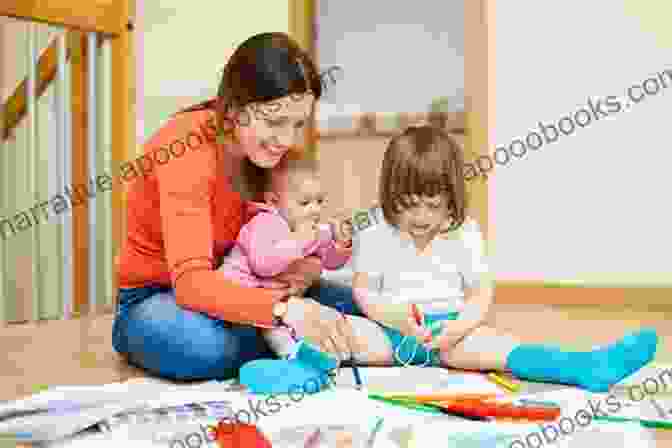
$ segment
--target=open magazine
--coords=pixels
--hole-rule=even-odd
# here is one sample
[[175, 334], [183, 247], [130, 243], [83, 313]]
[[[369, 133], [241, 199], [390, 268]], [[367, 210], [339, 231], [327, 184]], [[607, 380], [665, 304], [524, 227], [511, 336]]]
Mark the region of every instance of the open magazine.
[[174, 432], [189, 424], [191, 432], [197, 424], [213, 425], [223, 418], [231, 415], [233, 403], [241, 400], [240, 387], [233, 384], [214, 381], [193, 385], [177, 385], [141, 381], [137, 382], [115, 383], [102, 386], [70, 386], [56, 387], [24, 399], [0, 404], [0, 446], [8, 442], [27, 443], [54, 441], [88, 429], [110, 432], [124, 427], [131, 428], [128, 435], [144, 439], [154, 438], [166, 428]]

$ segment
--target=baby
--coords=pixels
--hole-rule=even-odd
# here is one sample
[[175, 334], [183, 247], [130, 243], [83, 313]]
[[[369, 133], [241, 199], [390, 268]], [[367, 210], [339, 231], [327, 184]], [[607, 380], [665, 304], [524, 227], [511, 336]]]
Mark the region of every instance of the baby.
[[[241, 229], [235, 244], [229, 254], [223, 258], [219, 271], [231, 280], [250, 287], [264, 287], [264, 281], [286, 271], [290, 264], [299, 259], [314, 255], [319, 256], [325, 269], [334, 270], [344, 266], [350, 259], [351, 234], [337, 226], [335, 221], [327, 224], [321, 223], [325, 195], [322, 189], [317, 162], [309, 160], [288, 158], [286, 170], [273, 170], [264, 183], [263, 203], [252, 202], [248, 204], [253, 216]], [[288, 331], [283, 328], [264, 330], [264, 337], [277, 355], [284, 356], [290, 353], [293, 343]]]

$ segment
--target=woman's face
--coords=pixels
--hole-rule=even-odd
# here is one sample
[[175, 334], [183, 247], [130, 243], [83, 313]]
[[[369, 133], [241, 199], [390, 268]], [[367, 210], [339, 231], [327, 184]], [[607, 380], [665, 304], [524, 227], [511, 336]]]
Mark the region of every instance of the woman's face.
[[304, 131], [313, 109], [314, 99], [313, 94], [293, 94], [282, 98], [263, 103], [253, 103], [246, 106], [240, 113], [236, 130], [238, 140], [241, 144], [244, 154], [256, 165], [263, 168], [274, 168], [282, 158], [292, 147], [303, 143]]

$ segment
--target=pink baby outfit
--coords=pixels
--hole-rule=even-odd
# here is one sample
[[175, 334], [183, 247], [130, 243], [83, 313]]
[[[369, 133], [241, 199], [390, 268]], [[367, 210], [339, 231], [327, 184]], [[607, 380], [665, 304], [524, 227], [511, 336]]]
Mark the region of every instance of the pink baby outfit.
[[338, 269], [347, 263], [351, 254], [350, 249], [341, 249], [336, 245], [330, 225], [320, 225], [317, 239], [310, 241], [296, 241], [292, 236], [288, 222], [277, 208], [256, 202], [248, 204], [248, 216], [255, 215], [241, 229], [234, 245], [229, 254], [225, 256], [219, 270], [229, 279], [245, 286], [256, 288], [263, 288], [265, 278], [271, 278], [287, 270], [292, 262], [316, 254], [322, 261], [322, 267], [331, 270]]

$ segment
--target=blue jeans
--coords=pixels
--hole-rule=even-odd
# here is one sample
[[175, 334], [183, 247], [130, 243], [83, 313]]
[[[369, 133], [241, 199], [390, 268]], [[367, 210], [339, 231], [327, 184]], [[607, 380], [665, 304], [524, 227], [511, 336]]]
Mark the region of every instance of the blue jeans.
[[[176, 304], [174, 292], [170, 287], [150, 286], [130, 289], [120, 289], [112, 336], [113, 348], [126, 357], [129, 363], [144, 369], [151, 374], [164, 378], [178, 380], [222, 380], [238, 376], [239, 368], [248, 361], [261, 358], [275, 358], [258, 328], [219, 320], [206, 314], [185, 309]], [[362, 312], [353, 300], [352, 288], [322, 280], [307, 290], [306, 295], [313, 298], [320, 304], [334, 308], [338, 307], [347, 314], [363, 316]]]

